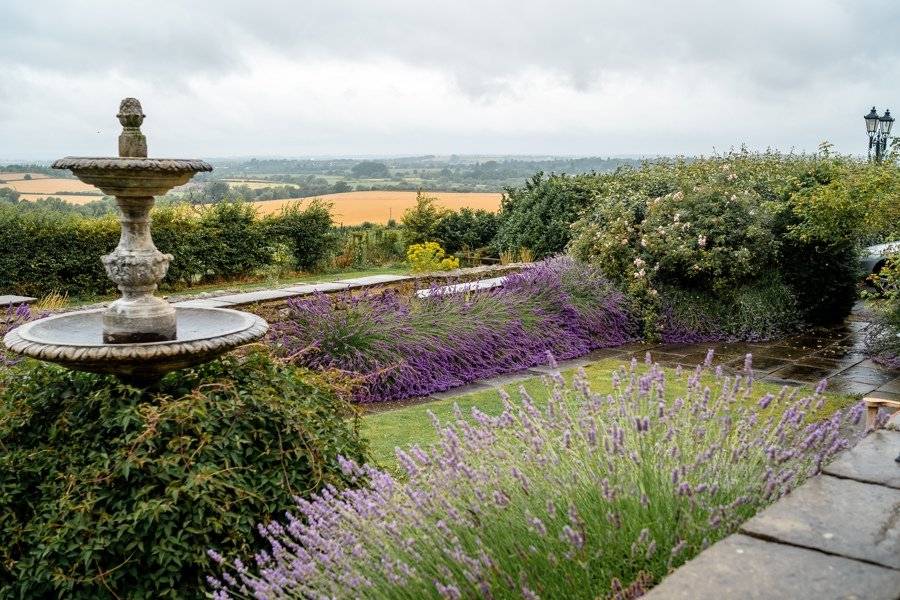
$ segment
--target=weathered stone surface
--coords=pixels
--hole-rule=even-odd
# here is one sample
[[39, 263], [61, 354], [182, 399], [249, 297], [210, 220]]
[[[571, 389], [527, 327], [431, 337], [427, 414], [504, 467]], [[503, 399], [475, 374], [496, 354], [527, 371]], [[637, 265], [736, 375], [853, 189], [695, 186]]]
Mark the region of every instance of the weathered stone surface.
[[430, 296], [434, 293], [447, 294], [463, 293], [473, 291], [481, 291], [502, 286], [507, 277], [496, 277], [492, 278], [432, 288], [421, 289], [416, 291], [416, 296], [420, 298], [425, 298]]
[[174, 306], [179, 307], [210, 308], [226, 308], [233, 305], [232, 304], [215, 298], [206, 298], [204, 299], [197, 299], [178, 302], [173, 303]]
[[345, 284], [351, 287], [357, 287], [401, 281], [411, 278], [409, 276], [389, 274], [380, 274], [376, 275], [341, 280], [337, 283]]
[[787, 545], [762, 541], [745, 535], [735, 534], [717, 543], [667, 577], [644, 597], [649, 600], [823, 600], [839, 599], [895, 600], [900, 589], [900, 572], [877, 566]]
[[497, 388], [504, 387], [511, 384], [514, 384], [537, 377], [535, 373], [529, 370], [523, 370], [496, 376], [485, 380], [480, 381], [489, 386]]
[[[900, 489], [900, 466], [894, 460], [900, 453], [900, 432], [882, 430], [874, 432], [868, 435], [852, 449], [841, 454], [838, 458], [825, 468], [825, 472], [832, 475], [864, 482], [880, 484]], [[895, 526], [900, 527], [900, 522]]]
[[576, 369], [579, 367], [585, 367], [595, 361], [588, 356], [583, 356], [580, 358], [574, 358], [567, 360], [562, 360], [558, 362], [555, 369], [549, 365], [538, 365], [538, 366], [527, 369], [538, 375], [551, 375], [559, 371], [567, 371], [570, 369]]
[[474, 382], [462, 386], [441, 392], [430, 394], [430, 397], [439, 400], [444, 400], [453, 398], [475, 392], [489, 390], [493, 390], [496, 388], [481, 382]]
[[12, 305], [29, 304], [37, 300], [36, 298], [24, 296], [12, 295], [0, 295], [0, 307], [6, 307]]
[[266, 301], [274, 300], [296, 296], [296, 293], [290, 291], [277, 289], [275, 290], [261, 290], [217, 297], [216, 300], [229, 303], [232, 305], [243, 305]]
[[349, 289], [349, 284], [339, 281], [337, 282], [326, 282], [293, 286], [284, 288], [283, 291], [291, 292], [295, 295], [306, 295], [318, 292], [327, 292], [345, 290]]
[[754, 535], [843, 556], [872, 562], [895, 569], [900, 569], [900, 490], [826, 475], [813, 478], [787, 496], [751, 519], [741, 527], [741, 531]]
[[793, 364], [770, 373], [771, 376], [782, 379], [799, 381], [808, 383], [817, 382], [822, 379], [828, 377], [836, 369], [825, 367]]
[[893, 393], [900, 393], [900, 376], [880, 386], [878, 390]]

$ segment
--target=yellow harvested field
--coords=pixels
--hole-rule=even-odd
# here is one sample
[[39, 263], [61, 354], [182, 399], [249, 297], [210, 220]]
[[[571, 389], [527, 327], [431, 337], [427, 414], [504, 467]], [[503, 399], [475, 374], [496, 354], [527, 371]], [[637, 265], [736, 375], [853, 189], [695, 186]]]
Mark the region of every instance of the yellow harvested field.
[[[35, 173], [19, 172], [0, 172], [0, 179], [7, 182], [15, 180], [22, 180], [26, 174], [31, 175], [31, 179], [35, 179], [48, 178], [48, 176], [44, 174]], [[3, 187], [9, 187], [4, 185]]]
[[101, 196], [100, 190], [93, 186], [84, 183], [76, 179], [54, 178], [36, 178], [31, 180], [21, 180], [13, 181], [3, 184], [3, 187], [8, 187], [24, 194], [41, 194], [45, 195], [49, 194], [54, 195], [58, 193], [75, 192], [95, 192]]
[[298, 187], [294, 184], [270, 181], [254, 180], [248, 180], [226, 179], [225, 181], [231, 186], [246, 186], [253, 190], [281, 186]]
[[[416, 191], [360, 191], [319, 196], [321, 200], [332, 204], [332, 216], [336, 223], [346, 225], [356, 225], [366, 222], [384, 224], [391, 218], [400, 221], [405, 210], [414, 206], [416, 201]], [[500, 193], [492, 193], [424, 192], [428, 195], [436, 197], [440, 205], [449, 209], [457, 210], [464, 207], [487, 210], [493, 212], [499, 210], [501, 197]], [[310, 202], [311, 198], [259, 201], [253, 203], [261, 216], [279, 212], [283, 207], [292, 203], [301, 202], [304, 207]]]
[[19, 201], [34, 201], [48, 197], [54, 197], [59, 198], [65, 202], [77, 205], [81, 205], [101, 200], [103, 196], [97, 195], [73, 195], [49, 193], [24, 193], [19, 196]]

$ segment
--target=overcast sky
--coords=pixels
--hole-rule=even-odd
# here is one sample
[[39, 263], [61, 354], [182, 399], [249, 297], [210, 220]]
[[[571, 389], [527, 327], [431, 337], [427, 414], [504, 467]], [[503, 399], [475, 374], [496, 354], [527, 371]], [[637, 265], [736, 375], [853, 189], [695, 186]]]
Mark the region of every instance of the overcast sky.
[[136, 96], [143, 102], [150, 155], [176, 157], [467, 154], [559, 154], [563, 155], [706, 154], [744, 143], [753, 148], [812, 150], [826, 138], [842, 152], [865, 152], [863, 115], [871, 106], [900, 108], [900, 3], [896, 0], [677, 0], [538, 0], [420, 1], [389, 0], [245, 0], [124, 2], [120, 1], [5, 1], [0, 22], [0, 159], [48, 159], [66, 155], [107, 155], [115, 152], [119, 127], [114, 117], [121, 97]]

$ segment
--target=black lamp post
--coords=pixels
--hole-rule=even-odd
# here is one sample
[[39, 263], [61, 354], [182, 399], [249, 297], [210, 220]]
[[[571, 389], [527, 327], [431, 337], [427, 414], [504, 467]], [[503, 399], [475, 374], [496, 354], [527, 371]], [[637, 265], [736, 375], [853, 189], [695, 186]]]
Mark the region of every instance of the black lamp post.
[[874, 105], [870, 112], [864, 116], [867, 132], [869, 139], [869, 157], [871, 160], [873, 147], [875, 152], [875, 162], [881, 162], [886, 151], [887, 147], [887, 142], [893, 123], [895, 119], [890, 115], [890, 110], [886, 110], [883, 116], [878, 114]]

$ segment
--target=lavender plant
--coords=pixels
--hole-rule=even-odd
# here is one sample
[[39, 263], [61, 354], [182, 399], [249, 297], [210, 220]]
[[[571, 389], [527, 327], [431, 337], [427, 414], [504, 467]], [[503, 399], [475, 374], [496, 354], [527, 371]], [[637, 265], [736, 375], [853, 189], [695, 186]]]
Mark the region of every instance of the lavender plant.
[[583, 355], [596, 348], [620, 345], [634, 338], [634, 326], [627, 310], [625, 298], [593, 267], [562, 258], [541, 262], [523, 272], [509, 276], [503, 288], [473, 293], [441, 293], [436, 287], [428, 298], [405, 298], [392, 291], [376, 294], [316, 296], [290, 301], [288, 318], [272, 326], [271, 338], [281, 353], [296, 364], [317, 369], [336, 369], [350, 373], [361, 380], [356, 393], [357, 401], [372, 402], [420, 396], [459, 386], [471, 381], [544, 363], [548, 352], [562, 359]]
[[331, 488], [310, 500], [297, 499], [297, 512], [258, 528], [268, 545], [251, 564], [209, 552], [222, 568], [208, 578], [214, 598], [410, 598], [634, 598], [670, 571], [731, 531], [760, 508], [818, 471], [831, 456], [848, 445], [843, 424], [860, 421], [862, 405], [821, 420], [824, 382], [812, 394], [754, 394], [750, 355], [744, 373], [733, 377], [700, 365], [694, 372], [677, 372], [674, 382], [655, 364], [639, 365], [635, 361], [612, 374], [614, 393], [605, 397], [592, 393], [582, 375], [568, 388], [558, 374], [552, 377], [549, 403], [540, 409], [522, 388], [518, 403], [505, 396], [503, 413], [492, 417], [473, 408], [470, 420], [457, 411], [454, 423], [433, 423], [442, 437], [433, 447], [396, 450], [407, 476], [402, 481], [370, 466], [343, 460], [342, 469], [359, 487], [342, 491]]
[[[11, 305], [0, 311], [0, 340], [11, 330], [37, 317], [32, 310], [27, 304], [22, 304], [18, 305]], [[4, 349], [0, 343], [0, 368], [9, 367], [19, 362], [21, 358], [11, 354]]]

